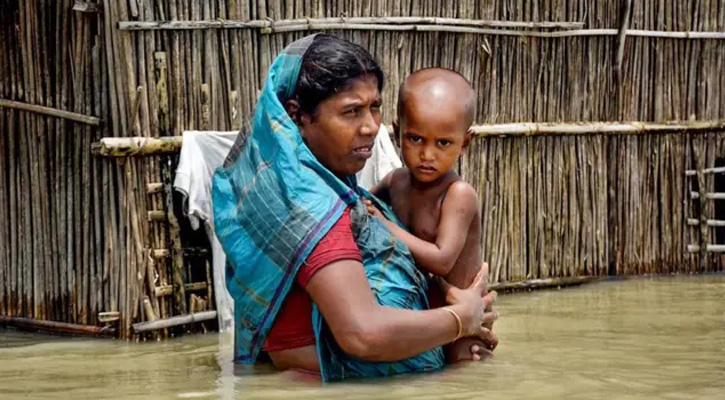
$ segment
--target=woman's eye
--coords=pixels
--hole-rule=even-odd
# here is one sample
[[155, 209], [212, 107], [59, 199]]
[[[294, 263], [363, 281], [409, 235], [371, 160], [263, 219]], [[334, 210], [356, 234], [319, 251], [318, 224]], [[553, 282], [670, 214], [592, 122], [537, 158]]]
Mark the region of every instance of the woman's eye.
[[360, 112], [360, 109], [358, 108], [353, 108], [353, 109], [346, 110], [344, 114], [346, 115], [353, 116], [358, 116]]

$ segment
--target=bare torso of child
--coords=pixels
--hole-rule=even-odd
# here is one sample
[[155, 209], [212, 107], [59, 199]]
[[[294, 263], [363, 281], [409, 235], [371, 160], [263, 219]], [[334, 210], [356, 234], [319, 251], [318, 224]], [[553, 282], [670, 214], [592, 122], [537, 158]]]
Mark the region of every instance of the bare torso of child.
[[[449, 186], [462, 179], [453, 171], [441, 177], [440, 181], [422, 188], [417, 188], [412, 182], [409, 170], [404, 168], [396, 171], [391, 178], [389, 193], [390, 197], [389, 202], [397, 216], [413, 235], [431, 243], [436, 243], [442, 205], [445, 199]], [[482, 261], [480, 237], [481, 225], [480, 211], [478, 211], [468, 227], [465, 243], [458, 258], [449, 273], [444, 278], [454, 286], [465, 288], [470, 284], [478, 271]]]

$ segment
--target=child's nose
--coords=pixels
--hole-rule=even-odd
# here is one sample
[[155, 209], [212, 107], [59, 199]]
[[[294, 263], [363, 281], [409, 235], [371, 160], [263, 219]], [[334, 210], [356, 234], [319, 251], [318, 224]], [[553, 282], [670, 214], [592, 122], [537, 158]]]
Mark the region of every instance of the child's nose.
[[432, 161], [434, 158], [434, 154], [433, 150], [429, 146], [425, 146], [422, 151], [421, 154], [421, 159], [424, 161]]

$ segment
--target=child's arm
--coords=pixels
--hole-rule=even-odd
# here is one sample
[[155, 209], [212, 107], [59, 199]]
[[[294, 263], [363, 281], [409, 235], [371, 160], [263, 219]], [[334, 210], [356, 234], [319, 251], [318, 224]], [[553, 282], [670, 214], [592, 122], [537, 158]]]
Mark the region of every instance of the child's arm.
[[[434, 244], [421, 239], [408, 232], [386, 219], [382, 218], [393, 234], [408, 246], [419, 267], [428, 272], [441, 276], [446, 276], [454, 266], [464, 246], [469, 230], [470, 225], [476, 214], [478, 205], [477, 196], [473, 188], [463, 180], [451, 184], [442, 205], [436, 241]], [[377, 216], [382, 217], [378, 212]]]
[[397, 170], [394, 170], [389, 173], [379, 182], [372, 188], [370, 189], [370, 193], [372, 194], [383, 202], [387, 204], [391, 204], [390, 194], [389, 189], [390, 188], [393, 176]]

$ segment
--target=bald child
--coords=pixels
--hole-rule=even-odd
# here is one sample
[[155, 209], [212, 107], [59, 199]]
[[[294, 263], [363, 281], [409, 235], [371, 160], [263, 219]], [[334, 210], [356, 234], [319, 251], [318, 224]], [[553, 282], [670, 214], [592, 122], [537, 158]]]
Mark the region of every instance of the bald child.
[[[418, 71], [410, 75], [400, 87], [398, 107], [394, 130], [401, 139], [401, 148], [405, 166], [390, 173], [370, 192], [390, 205], [406, 230], [387, 220], [374, 208], [369, 207], [372, 212], [384, 221], [394, 235], [408, 246], [419, 268], [431, 274], [442, 277], [449, 283], [460, 288], [468, 287], [481, 267], [481, 219], [476, 191], [456, 173], [455, 168], [460, 156], [464, 154], [472, 138], [472, 126], [475, 109], [475, 94], [469, 82], [458, 73], [447, 69], [432, 68]], [[473, 359], [471, 347], [477, 345], [484, 349], [484, 343], [475, 339], [463, 338], [448, 346], [446, 352], [449, 362]], [[432, 306], [444, 306], [444, 300], [439, 293], [431, 293]]]

